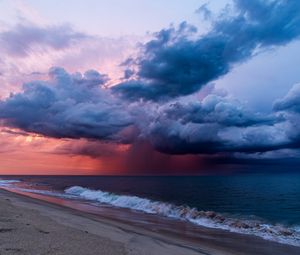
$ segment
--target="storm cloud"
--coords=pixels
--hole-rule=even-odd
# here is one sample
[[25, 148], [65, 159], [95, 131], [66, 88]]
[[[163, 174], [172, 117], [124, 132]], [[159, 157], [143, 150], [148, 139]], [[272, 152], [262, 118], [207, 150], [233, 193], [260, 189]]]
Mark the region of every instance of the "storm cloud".
[[[298, 112], [290, 111], [289, 105], [297, 106], [294, 100], [298, 100], [300, 93], [298, 86], [294, 86], [286, 96], [275, 102], [273, 113], [264, 114], [251, 110], [243, 103], [229, 95], [213, 88], [204, 98], [199, 98], [195, 95], [160, 103], [138, 101], [130, 103], [126, 100], [117, 97], [110, 88], [105, 87], [108, 77], [93, 70], [88, 71], [83, 74], [77, 73], [69, 74], [62, 68], [50, 68], [48, 81], [36, 81], [24, 84], [23, 92], [12, 94], [0, 103], [0, 118], [4, 126], [55, 138], [87, 139], [104, 143], [133, 144], [141, 141], [145, 141], [153, 146], [155, 150], [169, 154], [210, 154], [243, 152], [244, 153], [260, 153], [288, 148], [299, 148], [300, 134], [299, 129], [300, 117]], [[106, 153], [98, 151], [90, 155], [101, 155]], [[83, 149], [83, 153], [90, 153], [90, 150]]]
[[295, 84], [287, 94], [284, 98], [276, 100], [274, 104], [274, 110], [279, 111], [286, 111], [290, 112], [299, 113], [300, 115], [300, 84]]
[[15, 94], [11, 94], [6, 100], [0, 103], [0, 117], [7, 126], [19, 128], [28, 132], [38, 133], [46, 136], [58, 138], [88, 138], [113, 140], [117, 140], [118, 132], [132, 124], [131, 118], [124, 109], [124, 105], [101, 87], [107, 82], [108, 77], [93, 70], [87, 71], [83, 75], [79, 73], [69, 74], [62, 68], [51, 68], [49, 72], [50, 81], [36, 81], [24, 84], [23, 92]]
[[273, 47], [284, 45], [300, 37], [300, 3], [296, 0], [288, 0], [268, 1], [258, 0], [248, 1], [236, 0], [231, 16], [229, 11], [212, 21], [211, 31], [201, 36], [197, 35], [197, 28], [184, 22], [177, 28], [172, 27], [156, 33], [154, 39], [143, 45], [142, 54], [134, 61], [137, 67], [136, 78], [124, 82], [114, 87], [114, 91], [129, 100], [136, 100], [140, 99], [156, 101], [192, 94], [196, 92], [208, 83], [226, 74], [237, 64], [247, 60], [260, 51]]
[[[212, 21], [211, 31], [199, 37], [196, 28], [184, 22], [177, 28], [172, 27], [158, 32], [154, 39], [143, 45], [141, 55], [124, 62], [125, 73], [121, 83], [108, 86], [109, 77], [94, 70], [90, 70], [84, 73], [69, 73], [61, 67], [54, 67], [49, 70], [48, 80], [38, 80], [25, 83], [21, 92], [15, 93], [0, 101], [0, 120], [2, 126], [54, 138], [82, 140], [81, 146], [61, 147], [59, 153], [81, 154], [96, 157], [104, 155], [103, 148], [113, 144], [111, 151], [115, 153], [115, 144], [125, 143], [133, 146], [144, 143], [151, 146], [157, 151], [167, 154], [181, 154], [230, 155], [231, 159], [235, 155], [277, 155], [276, 151], [300, 149], [300, 85], [296, 85], [282, 98], [275, 101], [273, 111], [268, 113], [260, 113], [247, 107], [246, 103], [242, 102], [230, 95], [213, 88], [204, 93], [204, 86], [226, 74], [236, 65], [249, 59], [262, 50], [285, 45], [300, 36], [300, 2], [291, 0], [267, 1], [258, 0], [246, 1], [236, 0], [234, 9]], [[62, 48], [84, 36], [66, 28], [66, 36], [51, 37], [51, 31], [60, 34], [60, 28], [52, 28], [49, 35], [45, 35], [43, 29], [34, 29], [22, 47], [17, 43], [23, 34], [24, 27], [20, 26], [13, 32], [0, 34], [0, 40], [7, 42], [6, 50], [14, 52], [18, 56], [26, 55], [30, 49], [29, 45], [38, 41], [55, 48]]]
[[[220, 95], [215, 91], [213, 91], [201, 100], [197, 99], [195, 96], [162, 104], [154, 109], [152, 113], [148, 115], [148, 119], [139, 124], [142, 133], [151, 143], [156, 149], [164, 153], [177, 154], [210, 154], [226, 152], [261, 152], [279, 149], [287, 145], [290, 141], [285, 129], [289, 126], [283, 113], [274, 112], [269, 114], [263, 114], [250, 110], [243, 104], [236, 99], [226, 95]], [[149, 107], [147, 109], [149, 113]]]

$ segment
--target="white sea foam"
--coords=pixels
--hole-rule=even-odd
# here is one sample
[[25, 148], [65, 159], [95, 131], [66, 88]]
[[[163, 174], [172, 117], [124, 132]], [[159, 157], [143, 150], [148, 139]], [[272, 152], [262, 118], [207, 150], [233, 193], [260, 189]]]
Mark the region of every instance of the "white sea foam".
[[15, 183], [19, 183], [21, 181], [17, 180], [10, 180], [0, 179], [0, 187], [6, 187], [10, 186]]
[[160, 215], [162, 216], [174, 218], [191, 222], [198, 225], [213, 228], [217, 228], [239, 233], [256, 235], [266, 239], [282, 243], [292, 244], [290, 245], [300, 246], [300, 232], [297, 227], [289, 228], [279, 225], [275, 225], [267, 224], [257, 220], [244, 220], [225, 217], [221, 214], [210, 211], [200, 211], [194, 208], [191, 208], [187, 206], [179, 206], [169, 203], [150, 200], [150, 199], [127, 195], [120, 195], [99, 190], [93, 190], [78, 186], [73, 186], [65, 190], [65, 193], [83, 199], [110, 205], [117, 207], [130, 209], [147, 213]]

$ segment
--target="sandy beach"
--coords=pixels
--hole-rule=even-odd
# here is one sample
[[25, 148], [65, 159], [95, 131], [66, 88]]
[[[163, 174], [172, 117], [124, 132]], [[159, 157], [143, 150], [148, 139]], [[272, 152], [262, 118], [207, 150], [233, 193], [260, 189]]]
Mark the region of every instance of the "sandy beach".
[[99, 254], [104, 255], [108, 254], [117, 255], [121, 254], [138, 255], [176, 254], [181, 255], [207, 254], [215, 255], [240, 254], [287, 255], [300, 254], [300, 248], [268, 241], [256, 237], [231, 233], [225, 231], [203, 228], [199, 228], [202, 236], [195, 239], [173, 234], [154, 231], [138, 226], [130, 225], [120, 221], [102, 217], [43, 201], [2, 190], [0, 190], [0, 254], [70, 254]]

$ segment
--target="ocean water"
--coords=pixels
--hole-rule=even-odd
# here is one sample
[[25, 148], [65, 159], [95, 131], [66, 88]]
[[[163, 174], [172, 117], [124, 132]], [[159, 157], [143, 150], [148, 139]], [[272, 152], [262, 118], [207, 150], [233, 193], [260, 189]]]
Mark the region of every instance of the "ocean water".
[[70, 200], [82, 200], [97, 207], [103, 207], [108, 206], [128, 209], [148, 214], [156, 215], [190, 222], [194, 224], [208, 227], [225, 229], [230, 231], [255, 235], [271, 240], [300, 246], [300, 174], [250, 174], [246, 175], [211, 176], [141, 177], [80, 176], [4, 176], [0, 178], [0, 187], [25, 192], [57, 197]]

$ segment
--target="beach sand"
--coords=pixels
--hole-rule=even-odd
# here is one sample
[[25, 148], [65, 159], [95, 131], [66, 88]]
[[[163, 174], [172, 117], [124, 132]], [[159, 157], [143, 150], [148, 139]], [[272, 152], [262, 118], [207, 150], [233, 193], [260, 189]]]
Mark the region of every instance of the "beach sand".
[[54, 204], [2, 190], [0, 190], [0, 254], [28, 254], [32, 255], [47, 254], [54, 254], [87, 255], [91, 254], [112, 255], [126, 254], [131, 255], [193, 255], [197, 254], [226, 255], [230, 254], [243, 255], [295, 255], [300, 254], [300, 248], [268, 241], [253, 236], [236, 234], [230, 232], [198, 227], [202, 236], [194, 239], [181, 236], [147, 230], [142, 227], [130, 225], [123, 222], [106, 218]]

